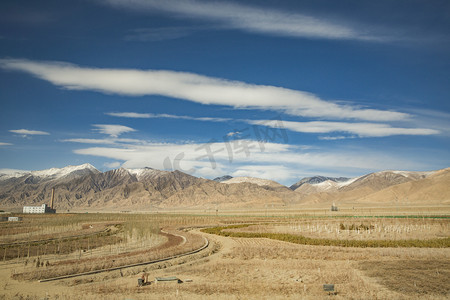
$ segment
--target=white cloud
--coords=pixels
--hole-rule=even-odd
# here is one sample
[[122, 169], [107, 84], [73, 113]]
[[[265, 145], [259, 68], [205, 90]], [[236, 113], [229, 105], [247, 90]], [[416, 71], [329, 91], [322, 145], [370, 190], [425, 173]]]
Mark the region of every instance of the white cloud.
[[242, 165], [244, 166], [239, 166], [237, 170], [232, 173], [231, 172], [231, 176], [236, 177], [253, 177], [283, 182], [295, 177], [299, 175], [295, 173], [294, 174], [294, 170], [285, 166], [281, 165]]
[[252, 176], [265, 178], [288, 184], [298, 180], [299, 174], [313, 170], [317, 172], [347, 174], [348, 172], [362, 174], [376, 170], [391, 169], [419, 169], [425, 167], [421, 161], [410, 157], [393, 153], [382, 153], [367, 149], [359, 149], [343, 151], [336, 149], [309, 149], [299, 146], [265, 142], [262, 149], [257, 141], [249, 140], [241, 140], [241, 145], [248, 146], [248, 153], [241, 147], [228, 147], [231, 145], [223, 142], [204, 144], [199, 143], [185, 144], [161, 143], [149, 143], [145, 145], [128, 145], [120, 147], [97, 147], [78, 149], [74, 151], [76, 154], [103, 157], [123, 162], [122, 166], [126, 168], [139, 168], [148, 166], [158, 169], [170, 170], [175, 169], [198, 176], [204, 176], [210, 178], [226, 174]]
[[186, 100], [207, 105], [224, 105], [239, 108], [248, 108], [283, 111], [287, 114], [310, 117], [323, 117], [341, 119], [358, 119], [372, 121], [404, 120], [410, 118], [409, 114], [400, 112], [357, 107], [348, 105], [341, 105], [334, 102], [326, 101], [311, 93], [272, 86], [251, 84], [183, 72], [143, 70], [107, 69], [85, 68], [71, 64], [55, 62], [38, 62], [20, 59], [1, 59], [0, 68], [26, 72], [61, 87], [72, 90], [91, 90], [109, 94], [111, 93], [129, 96], [158, 95]]
[[[267, 126], [274, 128], [279, 128], [282, 126], [287, 129], [297, 132], [308, 133], [321, 133], [344, 132], [362, 137], [383, 137], [397, 135], [433, 135], [438, 134], [441, 132], [434, 129], [420, 128], [405, 128], [393, 127], [387, 124], [373, 123], [359, 123], [337, 122], [318, 121], [308, 122], [280, 121], [278, 120], [275, 121], [271, 120], [247, 120], [250, 124]], [[338, 139], [329, 137], [328, 139]]]
[[111, 162], [109, 163], [104, 163], [104, 166], [108, 168], [115, 169], [119, 168], [121, 165], [121, 163], [119, 162]]
[[104, 114], [116, 117], [133, 118], [153, 118], [154, 116], [154, 114], [146, 113], [125, 112], [109, 112]]
[[[361, 25], [355, 26], [351, 26], [342, 22], [333, 21], [328, 18], [319, 18], [308, 15], [284, 11], [268, 8], [263, 8], [255, 7], [234, 2], [203, 1], [193, 0], [189, 1], [177, 0], [166, 1], [152, 0], [103, 0], [102, 2], [121, 9], [129, 9], [136, 10], [140, 12], [148, 11], [149, 12], [162, 11], [172, 15], [197, 19], [213, 22], [225, 28], [237, 29], [249, 32], [281, 36], [308, 38], [350, 40], [364, 40], [379, 41], [386, 40], [387, 38], [370, 32]], [[156, 34], [151, 32], [151, 38]], [[159, 32], [155, 36], [159, 37]]]
[[93, 129], [101, 133], [109, 135], [114, 138], [116, 138], [123, 133], [136, 131], [135, 129], [125, 126], [121, 125], [101, 124], [95, 124], [91, 126], [97, 127], [95, 128], [97, 129]]
[[0, 141], [0, 146], [8, 146], [13, 145], [11, 143], [1, 142]]
[[98, 139], [80, 138], [75, 138], [73, 139], [64, 139], [60, 141], [63, 142], [81, 143], [86, 144], [108, 144], [110, 145], [115, 144], [114, 140], [112, 139]]
[[125, 143], [130, 144], [145, 144], [146, 142], [141, 140], [135, 139], [115, 138], [100, 139], [80, 138], [74, 138], [72, 139], [64, 139], [59, 141], [64, 142], [80, 143], [85, 144], [98, 144], [113, 145]]
[[29, 135], [50, 135], [50, 133], [42, 131], [33, 130], [23, 129], [19, 129], [17, 130], [9, 130], [10, 132], [18, 134], [23, 136], [24, 137], [28, 136]]
[[206, 117], [197, 117], [185, 116], [166, 114], [157, 114], [145, 113], [125, 112], [109, 112], [104, 114], [116, 117], [133, 118], [163, 118], [176, 119], [191, 120], [200, 121], [221, 122], [227, 122], [233, 120], [229, 118]]
[[8, 169], [0, 169], [0, 177], [4, 177], [2, 178], [5, 179], [15, 177], [20, 177], [27, 174], [31, 172], [31, 171], [26, 170]]
[[417, 126], [431, 128], [440, 131], [442, 135], [450, 137], [450, 113], [446, 112], [443, 110], [439, 111], [435, 110], [431, 110], [420, 108], [422, 109], [409, 109], [415, 117], [410, 121]]
[[[423, 128], [409, 128], [393, 127], [387, 124], [375, 123], [368, 123], [330, 122], [324, 121], [302, 122], [275, 120], [247, 120], [223, 118], [205, 117], [198, 117], [182, 116], [163, 114], [148, 114], [127, 112], [121, 113], [107, 113], [105, 114], [118, 117], [139, 118], [165, 118], [180, 119], [202, 121], [227, 122], [234, 121], [242, 122], [254, 125], [269, 126], [267, 127], [287, 129], [295, 132], [310, 133], [325, 133], [342, 132], [349, 133], [351, 136], [329, 136], [319, 137], [319, 139], [326, 140], [334, 140], [359, 137], [383, 137], [395, 135], [430, 135], [439, 134], [441, 131], [435, 129]], [[240, 132], [231, 132], [226, 135], [231, 136], [238, 134]]]
[[235, 136], [240, 134], [242, 132], [236, 131], [232, 131], [234, 132], [230, 132], [225, 135], [228, 137], [230, 137]]
[[356, 136], [319, 136], [318, 139], [321, 140], [340, 140], [352, 138], [356, 138]]

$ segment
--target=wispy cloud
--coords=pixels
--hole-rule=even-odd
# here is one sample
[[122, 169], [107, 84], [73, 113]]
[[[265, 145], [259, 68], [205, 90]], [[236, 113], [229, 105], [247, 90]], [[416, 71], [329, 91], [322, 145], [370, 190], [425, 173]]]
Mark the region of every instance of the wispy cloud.
[[249, 108], [282, 111], [291, 115], [311, 117], [324, 117], [340, 119], [358, 119], [372, 121], [405, 120], [411, 116], [407, 113], [385, 110], [374, 109], [348, 105], [343, 105], [333, 102], [324, 100], [313, 94], [307, 92], [266, 85], [257, 85], [189, 73], [169, 71], [110, 69], [84, 68], [71, 64], [56, 62], [39, 62], [20, 59], [1, 59], [0, 68], [26, 72], [61, 87], [72, 90], [91, 90], [109, 94], [111, 93], [129, 96], [158, 95], [186, 100], [207, 105], [223, 105], [238, 108]]
[[104, 114], [115, 117], [132, 118], [152, 118], [156, 115], [149, 113], [145, 113], [127, 112], [109, 112]]
[[377, 41], [382, 41], [388, 38], [372, 32], [367, 27], [365, 30], [363, 24], [351, 25], [341, 22], [299, 13], [283, 11], [278, 9], [258, 7], [233, 2], [219, 1], [205, 1], [193, 0], [189, 1], [177, 0], [168, 0], [164, 1], [154, 0], [99, 0], [104, 3], [116, 8], [132, 10], [136, 10], [140, 12], [149, 12], [162, 11], [174, 16], [189, 18], [208, 21], [226, 28], [242, 30], [248, 32], [280, 36], [325, 39]]
[[230, 132], [225, 135], [228, 137], [237, 136], [242, 132], [236, 131], [232, 131], [234, 132]]
[[97, 127], [94, 130], [104, 134], [110, 135], [111, 137], [116, 138], [123, 133], [132, 132], [136, 131], [135, 129], [125, 126], [121, 125], [101, 124], [94, 124], [93, 127]]
[[119, 138], [94, 139], [86, 138], [73, 138], [71, 139], [63, 139], [59, 141], [63, 142], [67, 142], [76, 143], [87, 144], [106, 145], [110, 145], [129, 144], [145, 144], [146, 142], [142, 140], [135, 139]]
[[24, 137], [26, 137], [30, 135], [50, 135], [50, 133], [43, 131], [32, 130], [24, 129], [20, 129], [16, 130], [9, 130], [10, 132], [18, 134]]
[[229, 118], [207, 117], [196, 117], [179, 115], [165, 114], [157, 114], [145, 113], [125, 112], [110, 112], [104, 114], [112, 116], [116, 117], [131, 118], [163, 118], [176, 119], [189, 120], [200, 121], [221, 122], [226, 122], [234, 120]]
[[444, 110], [439, 111], [426, 109], [420, 108], [422, 109], [410, 109], [410, 111], [415, 117], [410, 121], [417, 126], [431, 128], [441, 132], [441, 134], [450, 137], [450, 114]]
[[357, 136], [344, 136], [340, 135], [342, 136], [319, 136], [318, 139], [321, 140], [331, 140], [329, 141], [336, 140], [340, 140], [352, 138], [354, 138]]
[[21, 174], [29, 173], [32, 171], [26, 170], [11, 169], [3, 168], [5, 169], [0, 169], [0, 174], [8, 175], [12, 175]]
[[122, 165], [121, 164], [120, 162], [111, 162], [109, 163], [104, 163], [104, 165], [105, 167], [113, 169], [118, 168]]
[[[392, 127], [391, 125], [379, 123], [363, 123], [357, 122], [353, 123], [345, 122], [330, 122], [324, 121], [302, 122], [289, 121], [271, 120], [252, 120], [206, 117], [201, 117], [181, 116], [165, 114], [150, 114], [142, 113], [125, 112], [121, 113], [105, 113], [111, 116], [133, 118], [164, 118], [181, 119], [199, 121], [228, 122], [232, 121], [276, 128], [283, 126], [283, 129], [287, 129], [295, 132], [308, 133], [329, 133], [342, 132], [350, 134], [349, 136], [324, 136], [318, 138], [324, 140], [334, 140], [359, 137], [383, 137], [397, 135], [432, 135], [439, 134], [440, 130], [425, 128], [414, 128]], [[230, 132], [227, 136], [239, 134], [239, 132]]]
[[[149, 143], [145, 145], [128, 145], [120, 147], [95, 147], [78, 149], [74, 151], [76, 154], [102, 157], [122, 162], [122, 166], [128, 168], [139, 168], [148, 166], [159, 169], [177, 169], [189, 173], [210, 178], [225, 174], [232, 174], [236, 176], [255, 176], [287, 183], [298, 179], [297, 175], [310, 170], [320, 171], [325, 169], [327, 173], [349, 174], [349, 172], [363, 174], [368, 171], [388, 169], [423, 168], [422, 161], [394, 154], [381, 153], [369, 149], [348, 151], [342, 151], [338, 149], [308, 149], [298, 146], [268, 142], [264, 144], [263, 150], [258, 146], [259, 142], [252, 140], [241, 140], [241, 144], [248, 145], [248, 153], [235, 149], [230, 153], [226, 142], [181, 144], [165, 143]], [[232, 154], [233, 160], [229, 161]], [[348, 161], [352, 162], [350, 167]]]
[[80, 138], [74, 138], [72, 139], [64, 139], [60, 141], [63, 142], [81, 143], [86, 144], [102, 144], [111, 145], [115, 144], [115, 140], [113, 139], [98, 139]]
[[229, 174], [234, 177], [243, 177], [241, 176], [249, 177], [253, 177], [271, 180], [275, 180], [278, 182], [284, 182], [290, 180], [298, 175], [295, 170], [286, 166], [282, 165], [268, 165], [244, 165], [240, 166], [237, 170]]
[[0, 146], [8, 146], [13, 145], [11, 143], [1, 142], [0, 141]]
[[145, 144], [146, 141], [136, 139], [124, 138], [119, 138], [119, 136], [125, 133], [131, 132], [135, 132], [136, 130], [130, 127], [122, 125], [110, 124], [94, 124], [91, 126], [96, 127], [92, 130], [99, 133], [109, 135], [105, 138], [79, 138], [61, 139], [60, 142], [79, 143], [84, 144], [107, 145], [112, 145], [135, 144]]
[[[433, 135], [438, 134], [441, 132], [434, 129], [420, 128], [407, 128], [393, 127], [387, 124], [373, 123], [364, 123], [332, 122], [322, 121], [304, 122], [282, 121], [282, 125], [283, 127], [292, 131], [306, 133], [322, 133], [343, 132], [362, 137], [383, 137], [397, 135]], [[280, 121], [264, 120], [247, 120], [249, 124], [260, 125], [276, 128], [280, 127]], [[341, 137], [335, 138], [330, 137], [322, 139], [338, 139]]]

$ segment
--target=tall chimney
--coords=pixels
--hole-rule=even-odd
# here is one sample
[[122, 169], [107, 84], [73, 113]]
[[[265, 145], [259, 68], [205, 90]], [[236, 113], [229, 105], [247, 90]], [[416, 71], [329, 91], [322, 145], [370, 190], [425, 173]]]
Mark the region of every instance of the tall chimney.
[[54, 197], [55, 188], [53, 186], [52, 191], [52, 193], [50, 205], [50, 208], [53, 209]]

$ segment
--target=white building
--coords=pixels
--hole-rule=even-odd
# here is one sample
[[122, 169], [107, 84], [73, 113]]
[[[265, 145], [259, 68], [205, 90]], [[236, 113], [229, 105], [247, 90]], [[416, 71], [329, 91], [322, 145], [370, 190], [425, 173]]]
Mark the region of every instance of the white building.
[[23, 209], [23, 213], [55, 213], [55, 209], [53, 209], [49, 207], [45, 204], [40, 205], [42, 206], [24, 206]]

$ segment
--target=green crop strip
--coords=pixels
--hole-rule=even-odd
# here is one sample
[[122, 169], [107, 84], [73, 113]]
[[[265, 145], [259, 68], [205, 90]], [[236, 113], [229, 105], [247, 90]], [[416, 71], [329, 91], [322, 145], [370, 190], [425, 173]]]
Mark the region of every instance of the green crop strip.
[[298, 235], [278, 233], [236, 232], [225, 231], [225, 230], [243, 228], [247, 227], [254, 224], [242, 224], [240, 225], [236, 225], [208, 228], [202, 229], [203, 232], [227, 237], [246, 238], [266, 238], [299, 244], [307, 245], [328, 246], [351, 247], [369, 248], [392, 247], [407, 247], [430, 248], [445, 248], [450, 247], [450, 238], [422, 240], [415, 239], [403, 240], [349, 240], [323, 239], [311, 238]]

